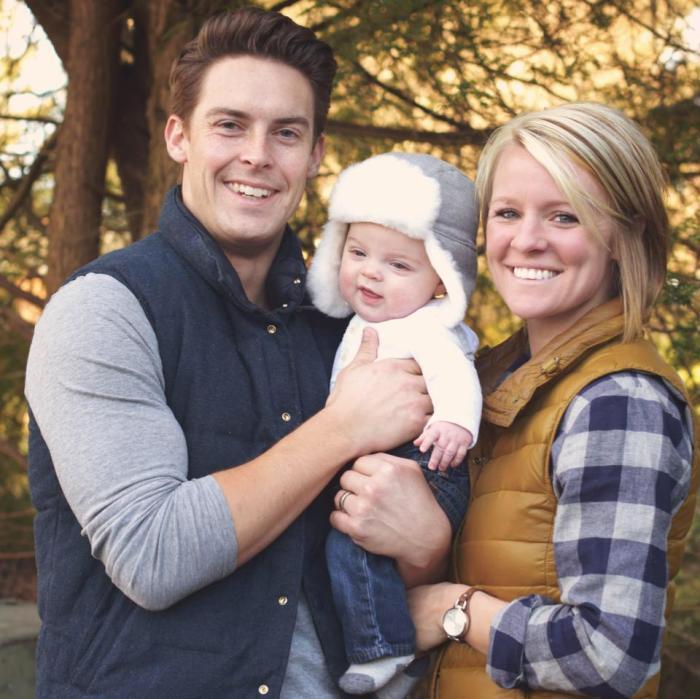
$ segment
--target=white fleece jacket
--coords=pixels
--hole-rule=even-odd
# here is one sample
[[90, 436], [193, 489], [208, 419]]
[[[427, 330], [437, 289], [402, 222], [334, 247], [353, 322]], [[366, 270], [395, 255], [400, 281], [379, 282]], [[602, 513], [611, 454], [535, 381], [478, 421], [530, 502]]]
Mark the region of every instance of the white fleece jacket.
[[474, 444], [477, 439], [482, 407], [482, 395], [473, 359], [478, 346], [478, 337], [464, 322], [450, 328], [443, 323], [438, 303], [432, 301], [407, 317], [376, 323], [366, 322], [357, 314], [351, 319], [336, 353], [331, 378], [331, 391], [338, 374], [354, 357], [360, 345], [363, 329], [369, 326], [377, 331], [379, 338], [378, 359], [395, 358], [413, 358], [418, 363], [425, 378], [434, 409], [434, 413], [428, 422], [445, 421], [457, 424], [469, 430], [474, 437]]

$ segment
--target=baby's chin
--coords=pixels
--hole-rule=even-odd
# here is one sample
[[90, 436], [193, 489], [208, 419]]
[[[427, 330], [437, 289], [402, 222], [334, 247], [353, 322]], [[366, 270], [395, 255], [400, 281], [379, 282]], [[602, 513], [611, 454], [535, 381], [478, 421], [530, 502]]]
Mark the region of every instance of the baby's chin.
[[363, 321], [371, 323], [379, 323], [402, 319], [411, 314], [400, 315], [380, 313], [376, 314], [364, 311], [355, 312], [355, 315], [359, 316]]

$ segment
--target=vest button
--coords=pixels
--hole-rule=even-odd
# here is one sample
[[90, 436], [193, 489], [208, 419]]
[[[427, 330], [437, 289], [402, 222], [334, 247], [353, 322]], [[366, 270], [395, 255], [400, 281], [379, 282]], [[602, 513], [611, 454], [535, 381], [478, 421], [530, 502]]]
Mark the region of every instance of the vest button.
[[284, 595], [280, 595], [282, 596], [279, 596], [277, 601], [280, 606], [284, 606], [287, 605], [288, 601], [288, 597]]
[[269, 687], [265, 684], [261, 684], [258, 688], [258, 693], [261, 695], [267, 695], [269, 692]]
[[560, 368], [560, 357], [554, 356], [542, 364], [541, 369], [541, 373], [547, 376], [552, 376], [558, 372]]
[[288, 422], [291, 420], [291, 416], [290, 413], [286, 412], [284, 412], [281, 414], [281, 418], [284, 422]]
[[294, 279], [293, 282], [294, 285], [298, 285], [301, 284], [301, 279], [297, 277], [297, 278]]
[[276, 325], [272, 324], [268, 324], [266, 329], [268, 333], [272, 335], [276, 333], [277, 329]]

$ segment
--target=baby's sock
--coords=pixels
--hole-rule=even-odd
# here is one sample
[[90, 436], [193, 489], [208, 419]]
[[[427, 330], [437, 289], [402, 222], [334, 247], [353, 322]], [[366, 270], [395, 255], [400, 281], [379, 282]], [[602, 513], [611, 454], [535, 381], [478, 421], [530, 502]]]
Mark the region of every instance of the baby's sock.
[[406, 669], [397, 675], [383, 687], [376, 692], [377, 699], [404, 699], [427, 672], [429, 665], [429, 656], [423, 656], [409, 665]]
[[415, 655], [381, 658], [365, 663], [352, 664], [339, 681], [339, 687], [350, 694], [364, 694], [377, 690], [382, 687], [398, 673], [405, 669], [414, 659]]

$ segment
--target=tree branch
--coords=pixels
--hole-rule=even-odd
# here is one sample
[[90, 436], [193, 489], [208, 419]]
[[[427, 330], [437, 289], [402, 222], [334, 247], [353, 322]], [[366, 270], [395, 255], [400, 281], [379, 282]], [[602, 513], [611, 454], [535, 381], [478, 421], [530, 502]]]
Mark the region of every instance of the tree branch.
[[327, 120], [327, 131], [332, 134], [355, 137], [385, 139], [396, 141], [410, 141], [444, 146], [455, 145], [471, 145], [482, 146], [491, 130], [477, 130], [470, 127], [463, 127], [458, 130], [446, 132], [439, 132], [397, 127], [385, 127], [368, 124], [359, 124], [335, 120]]
[[4, 512], [0, 513], [0, 520], [6, 520], [24, 518], [33, 516], [35, 513], [35, 509], [32, 507], [21, 510], [17, 510], [8, 512]]
[[684, 247], [694, 254], [698, 257], [700, 257], [700, 245], [696, 244], [691, 240], [679, 236], [675, 244]]
[[0, 232], [4, 229], [7, 224], [15, 215], [18, 210], [24, 202], [25, 198], [29, 195], [33, 184], [43, 172], [43, 167], [56, 142], [58, 130], [56, 130], [43, 144], [35, 159], [26, 174], [22, 179], [14, 195], [8, 205], [5, 211], [0, 218]]
[[9, 292], [13, 297], [21, 299], [39, 308], [43, 308], [45, 305], [45, 301], [39, 297], [29, 292], [25, 291], [19, 287], [2, 274], [0, 272], [0, 288], [2, 288]]
[[[605, 0], [623, 16], [633, 23], [650, 32], [653, 36], [662, 41], [668, 46], [685, 53], [691, 53], [696, 55], [700, 55], [700, 51], [691, 48], [675, 41], [668, 35], [663, 34], [651, 24], [645, 22], [615, 1]], [[592, 9], [599, 3], [585, 0], [586, 4]]]
[[334, 15], [316, 24], [309, 27], [316, 35], [322, 32], [337, 21], [346, 17], [356, 17], [359, 15], [359, 11], [366, 0], [358, 0], [351, 6], [339, 11]]
[[379, 87], [383, 90], [393, 95], [411, 107], [415, 108], [432, 117], [440, 121], [462, 130], [471, 128], [468, 125], [441, 114], [417, 102], [398, 88], [386, 84], [373, 75], [357, 61], [353, 61], [352, 64], [369, 82]]
[[280, 11], [296, 4], [300, 1], [298, 0], [282, 0], [270, 8], [270, 10], [280, 12]]
[[26, 470], [27, 468], [27, 458], [19, 451], [15, 445], [5, 440], [0, 439], [0, 453], [10, 458]]
[[0, 320], [4, 321], [11, 330], [30, 343], [33, 336], [34, 326], [23, 319], [18, 315], [9, 307], [0, 307]]
[[50, 117], [34, 116], [24, 115], [0, 114], [0, 119], [5, 120], [36, 122], [55, 125], [60, 125], [61, 121]]

